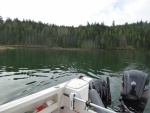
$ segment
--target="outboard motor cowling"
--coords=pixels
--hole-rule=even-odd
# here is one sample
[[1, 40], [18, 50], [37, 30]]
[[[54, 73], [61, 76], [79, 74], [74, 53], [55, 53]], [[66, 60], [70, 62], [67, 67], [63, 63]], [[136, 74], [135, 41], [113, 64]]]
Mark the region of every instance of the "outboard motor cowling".
[[128, 109], [137, 113], [142, 113], [144, 110], [148, 100], [149, 81], [148, 74], [145, 73], [141, 71], [135, 70], [128, 70], [130, 71], [125, 71], [123, 76], [122, 79], [121, 89], [120, 94], [121, 92], [120, 97], [120, 101], [121, 101], [125, 104]]

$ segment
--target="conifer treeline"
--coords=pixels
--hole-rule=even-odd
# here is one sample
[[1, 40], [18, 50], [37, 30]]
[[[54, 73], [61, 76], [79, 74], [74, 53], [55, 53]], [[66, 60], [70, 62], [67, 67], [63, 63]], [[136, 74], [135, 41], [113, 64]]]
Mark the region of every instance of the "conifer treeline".
[[100, 23], [89, 24], [88, 22], [86, 26], [73, 27], [63, 26], [59, 26], [52, 24], [45, 24], [41, 22], [36, 22], [29, 20], [25, 20], [21, 21], [17, 19], [17, 18], [13, 20], [9, 18], [8, 18], [4, 21], [2, 17], [0, 15], [0, 44], [3, 45], [38, 45], [52, 47], [74, 48], [85, 48], [106, 49], [115, 49], [119, 48], [128, 49], [134, 48], [148, 50], [150, 49], [150, 23], [141, 21], [136, 23], [130, 24], [126, 23], [125, 25], [117, 25], [116, 27], [114, 21], [112, 25], [113, 26], [107, 26], [103, 23], [99, 24]]

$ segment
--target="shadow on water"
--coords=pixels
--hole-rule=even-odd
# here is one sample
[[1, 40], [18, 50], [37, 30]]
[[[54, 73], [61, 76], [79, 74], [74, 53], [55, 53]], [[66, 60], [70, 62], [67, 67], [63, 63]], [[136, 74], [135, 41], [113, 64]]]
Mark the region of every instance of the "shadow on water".
[[[110, 77], [110, 84], [112, 96], [113, 97], [112, 102], [114, 104], [118, 104], [119, 102], [118, 100], [120, 92], [120, 86], [122, 75], [124, 70], [135, 69], [141, 70], [147, 73], [150, 73], [150, 56], [149, 54], [117, 52], [112, 52], [104, 51], [106, 52], [90, 51], [57, 51], [45, 49], [46, 50], [40, 49], [17, 49], [13, 50], [0, 51], [0, 81], [1, 85], [0, 90], [0, 104], [4, 104], [5, 103], [31, 94], [42, 90], [58, 84], [64, 82], [81, 75], [84, 76], [88, 76], [94, 78], [101, 78], [105, 79], [106, 77]], [[150, 104], [149, 102], [144, 113], [150, 112]]]

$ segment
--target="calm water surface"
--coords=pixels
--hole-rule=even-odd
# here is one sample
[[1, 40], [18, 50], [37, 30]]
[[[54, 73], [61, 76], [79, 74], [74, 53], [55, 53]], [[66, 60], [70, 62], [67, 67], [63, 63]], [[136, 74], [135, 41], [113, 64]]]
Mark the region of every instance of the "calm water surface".
[[[11, 101], [31, 94], [50, 87], [66, 81], [81, 75], [96, 78], [101, 78], [105, 79], [108, 75], [110, 78], [111, 91], [113, 99], [112, 100], [112, 104], [119, 104], [118, 100], [120, 92], [120, 86], [122, 75], [124, 70], [132, 69], [136, 69], [141, 70], [147, 73], [150, 73], [150, 55], [145, 53], [130, 53], [114, 52], [80, 51], [65, 51], [42, 49], [17, 49], [11, 50], [0, 51], [0, 105]], [[146, 108], [144, 113], [150, 113], [150, 97]]]

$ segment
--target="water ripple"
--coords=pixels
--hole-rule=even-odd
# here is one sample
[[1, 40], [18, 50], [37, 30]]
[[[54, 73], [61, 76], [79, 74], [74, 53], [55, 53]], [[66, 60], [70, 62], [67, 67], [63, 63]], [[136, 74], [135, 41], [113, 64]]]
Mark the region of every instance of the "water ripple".
[[25, 84], [25, 85], [29, 85], [35, 83], [37, 81], [34, 81], [30, 82]]

